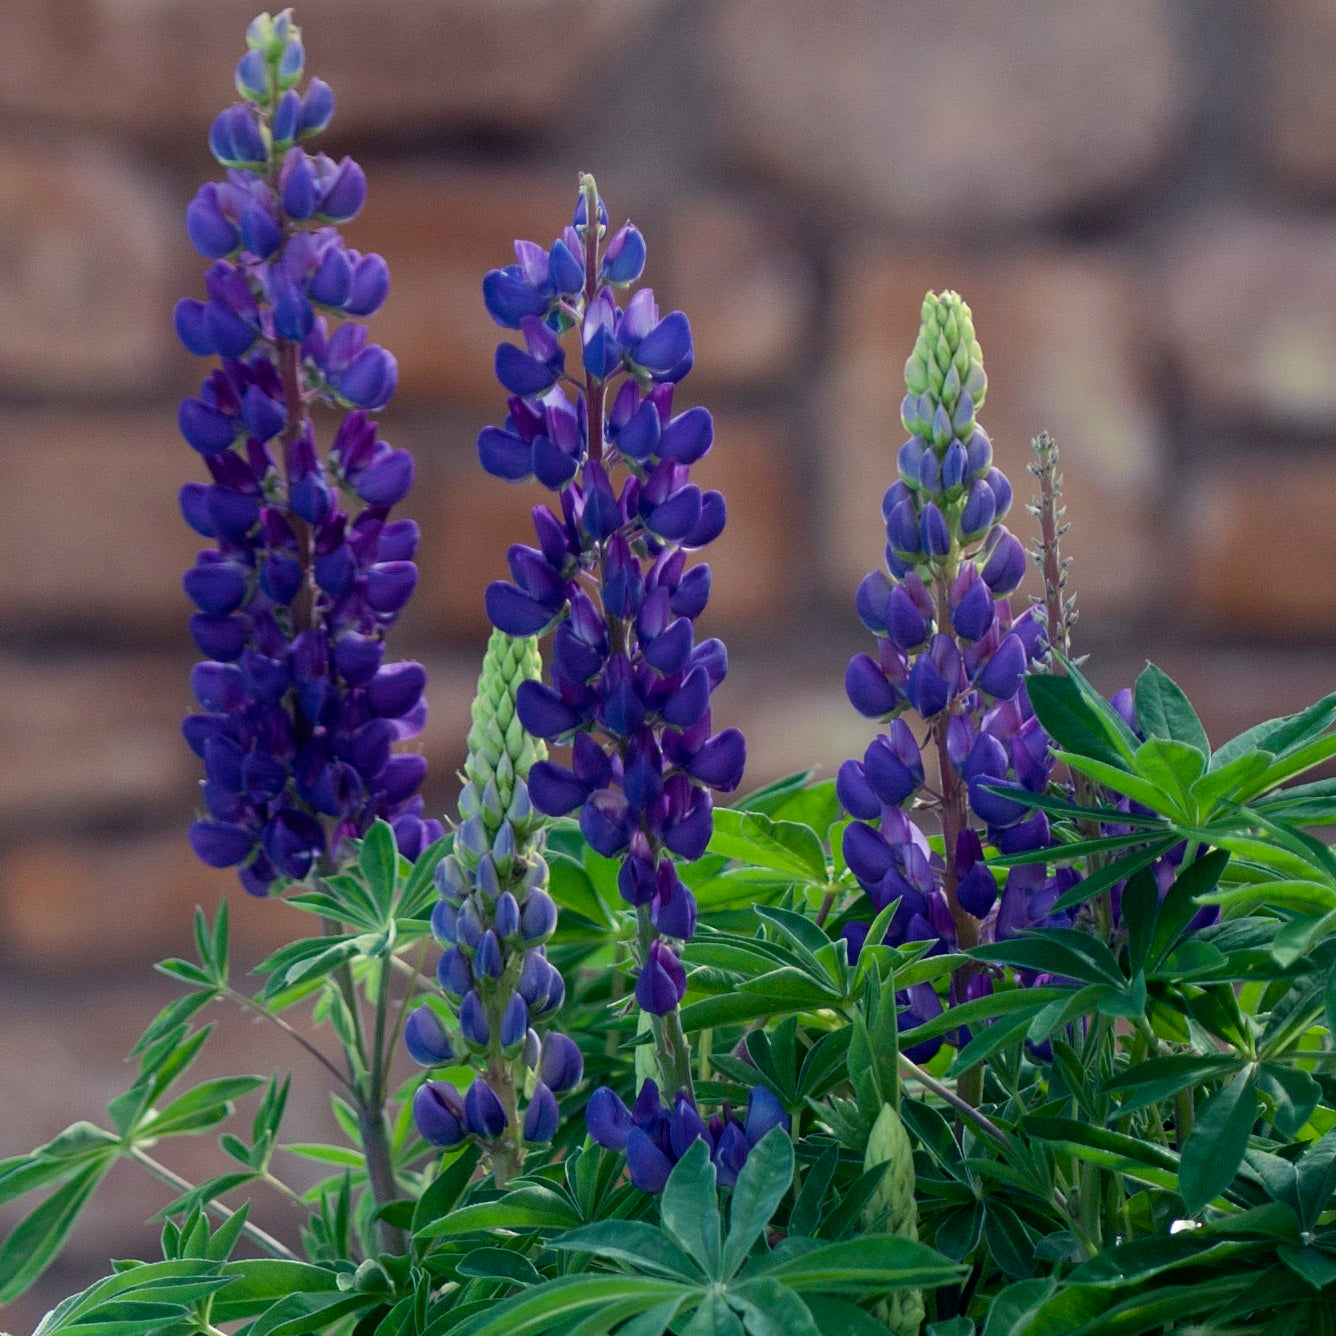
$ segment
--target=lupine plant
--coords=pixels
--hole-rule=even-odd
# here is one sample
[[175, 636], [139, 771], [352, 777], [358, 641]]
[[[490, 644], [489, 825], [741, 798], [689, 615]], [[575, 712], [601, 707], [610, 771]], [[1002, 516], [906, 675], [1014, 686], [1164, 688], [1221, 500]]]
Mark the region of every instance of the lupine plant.
[[[478, 679], [457, 814], [440, 824], [421, 811], [422, 760], [393, 748], [421, 729], [426, 679], [417, 664], [384, 662], [384, 637], [414, 587], [416, 529], [389, 514], [411, 485], [413, 464], [372, 422], [394, 390], [394, 361], [361, 326], [387, 293], [385, 264], [345, 248], [336, 230], [362, 203], [362, 172], [302, 146], [331, 121], [331, 90], [303, 79], [303, 38], [288, 12], [256, 19], [210, 145], [227, 173], [188, 204], [187, 228], [210, 265], [204, 298], [177, 307], [182, 341], [220, 364], [181, 409], [181, 429], [210, 474], [182, 491], [185, 519], [212, 543], [185, 578], [200, 663], [185, 736], [205, 766], [200, 815], [188, 837], [202, 860], [319, 924], [259, 964], [258, 992], [232, 981], [226, 904], [195, 917], [196, 956], [159, 967], [184, 987], [136, 1043], [137, 1077], [100, 1123], [77, 1121], [35, 1152], [0, 1162], [0, 1203], [39, 1194], [0, 1248], [0, 1303], [22, 1293], [52, 1260], [111, 1164], [124, 1157], [164, 1183], [162, 1261], [126, 1260], [46, 1316], [38, 1335], [564, 1336], [1126, 1336], [1207, 1332], [1336, 1333], [1336, 859], [1319, 832], [1336, 822], [1336, 781], [1306, 773], [1336, 756], [1336, 695], [1213, 747], [1187, 696], [1156, 666], [1106, 701], [1076, 654], [1056, 443], [1035, 440], [1035, 605], [1021, 607], [1026, 548], [980, 417], [988, 388], [971, 312], [956, 293], [927, 294], [906, 368], [903, 428], [885, 439], [884, 506], [846, 524], [886, 544], [886, 562], [853, 592], [850, 612], [876, 639], [848, 668], [847, 693], [873, 736], [832, 778], [799, 773], [741, 796], [742, 735], [712, 718], [727, 709], [723, 644], [695, 637], [712, 578], [696, 554], [724, 527], [724, 499], [690, 482], [690, 466], [717, 443], [707, 410], [673, 402], [694, 358], [687, 316], [655, 307], [642, 232], [612, 227], [592, 178], [581, 177], [572, 224], [482, 278], [483, 305], [507, 334], [495, 354], [507, 415], [477, 441], [487, 471], [555, 494], [508, 552], [512, 579], [478, 591], [496, 626]], [[198, 1022], [216, 1001], [283, 1029], [329, 1082], [337, 1136], [313, 1145], [284, 1137], [288, 1078], [224, 1077], [178, 1089], [212, 1029]], [[188, 1182], [162, 1158], [162, 1143], [219, 1129], [220, 1173]], [[430, 1070], [400, 1081], [391, 1072], [398, 1051]], [[329, 1171], [309, 1187], [294, 1180], [301, 1160]]]

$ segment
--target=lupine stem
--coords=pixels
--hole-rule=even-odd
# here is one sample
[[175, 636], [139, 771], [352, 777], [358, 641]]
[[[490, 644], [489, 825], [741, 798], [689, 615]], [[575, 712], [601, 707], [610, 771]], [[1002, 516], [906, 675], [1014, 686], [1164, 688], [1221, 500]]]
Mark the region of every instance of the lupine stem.
[[[161, 1181], [183, 1192], [191, 1192], [196, 1190], [194, 1185], [138, 1147], [130, 1147], [129, 1156]], [[300, 1257], [279, 1240], [248, 1220], [242, 1227], [242, 1232], [259, 1246], [276, 1257], [291, 1261], [300, 1261]], [[237, 1213], [215, 1199], [204, 1203], [205, 1208], [221, 1220], [228, 1220]]]
[[302, 1035], [283, 1017], [267, 1009], [253, 998], [229, 986], [225, 992], [225, 996], [256, 1015], [273, 1023], [319, 1062], [348, 1093], [355, 1097], [357, 1091], [347, 1078], [327, 1056]]

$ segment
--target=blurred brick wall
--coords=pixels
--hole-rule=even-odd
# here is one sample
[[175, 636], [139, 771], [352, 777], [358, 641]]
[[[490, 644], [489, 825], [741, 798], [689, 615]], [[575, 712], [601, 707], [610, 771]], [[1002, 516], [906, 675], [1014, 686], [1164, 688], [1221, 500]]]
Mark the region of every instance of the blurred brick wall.
[[[717, 413], [717, 448], [701, 471], [731, 498], [708, 629], [729, 639], [735, 667], [716, 714], [750, 734], [750, 783], [853, 753], [871, 732], [842, 700], [843, 663], [864, 641], [850, 610], [853, 585], [880, 557], [879, 497], [892, 476], [903, 365], [925, 288], [958, 287], [973, 306], [992, 386], [982, 419], [1023, 501], [1029, 437], [1047, 426], [1062, 446], [1083, 649], [1101, 686], [1126, 683], [1148, 655], [1180, 677], [1221, 735], [1331, 687], [1336, 598], [1336, 4], [1325, 0], [617, 0], [311, 0], [301, 8], [310, 70], [333, 84], [340, 105], [325, 147], [354, 153], [368, 170], [370, 199], [349, 240], [389, 258], [395, 287], [372, 330], [400, 359], [402, 385], [381, 426], [420, 461], [412, 509], [424, 527], [421, 588], [394, 644], [432, 669], [431, 808], [449, 804], [484, 627], [480, 596], [538, 496], [480, 474], [472, 441], [501, 405], [489, 368], [497, 334], [479, 302], [481, 272], [508, 259], [514, 235], [549, 242], [570, 214], [577, 170], [594, 170], [616, 221], [632, 215], [650, 240], [649, 278], [664, 305], [687, 309], [697, 338], [697, 367], [683, 391]], [[204, 132], [230, 92], [250, 0], [5, 0], [0, 18], [0, 401], [0, 1107], [0, 1156], [25, 1149], [122, 1089], [121, 1057], [166, 990], [144, 965], [185, 946], [190, 907], [234, 891], [227, 876], [194, 865], [184, 842], [197, 773], [178, 731], [192, 658], [179, 579], [197, 544], [175, 512], [178, 485], [202, 473], [175, 431], [174, 405], [203, 374], [171, 337], [172, 302], [203, 287], [181, 220], [196, 183], [214, 174]], [[101, 1272], [107, 1253], [147, 1247], [158, 1188], [124, 1174], [38, 1295], [0, 1315], [17, 1336], [63, 1291]], [[233, 895], [242, 957], [252, 962], [291, 929], [283, 910]], [[224, 1016], [221, 1065], [268, 1070], [289, 1058], [248, 1025]], [[320, 1125], [319, 1080], [302, 1066], [301, 1135]], [[204, 1174], [208, 1139], [177, 1167]]]

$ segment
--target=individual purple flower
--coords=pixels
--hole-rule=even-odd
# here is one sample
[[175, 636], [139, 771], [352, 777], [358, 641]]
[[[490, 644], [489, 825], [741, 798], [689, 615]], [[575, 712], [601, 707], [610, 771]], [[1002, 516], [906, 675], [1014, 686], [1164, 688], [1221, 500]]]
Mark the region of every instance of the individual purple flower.
[[[178, 412], [181, 434], [203, 460], [211, 481], [184, 486], [180, 504], [187, 523], [210, 542], [182, 582], [196, 609], [189, 628], [205, 660], [191, 677], [201, 711], [186, 718], [183, 733], [204, 765], [203, 814], [191, 829], [192, 848], [211, 866], [237, 866], [245, 889], [263, 895], [281, 878], [300, 879], [335, 863], [378, 817], [391, 823], [401, 851], [412, 857], [441, 833], [440, 823], [421, 817], [422, 758], [393, 752], [396, 744], [418, 736], [426, 720], [425, 675], [418, 664], [383, 664], [384, 638], [415, 587], [416, 525], [389, 515], [412, 485], [412, 459], [384, 442], [366, 412], [388, 402], [397, 376], [392, 355], [368, 341], [359, 320], [378, 309], [389, 286], [385, 261], [347, 248], [334, 225], [355, 215], [365, 197], [365, 180], [355, 162], [308, 154], [299, 143], [325, 127], [334, 107], [328, 87], [317, 80], [298, 93], [304, 58], [299, 31], [287, 16], [252, 25], [236, 79], [243, 101], [220, 114], [210, 132], [210, 147], [226, 170], [223, 180], [202, 186], [186, 211], [187, 234], [207, 261], [206, 297], [178, 302], [174, 324], [186, 349], [221, 361]], [[317, 403], [345, 413], [326, 454], [317, 449], [310, 409]]]
[[721, 1186], [733, 1187], [751, 1149], [776, 1126], [790, 1131], [791, 1117], [768, 1087], [756, 1086], [749, 1090], [746, 1111], [741, 1117], [726, 1101], [708, 1121], [699, 1114], [693, 1097], [684, 1090], [678, 1092], [669, 1107], [662, 1106], [658, 1084], [646, 1078], [632, 1110], [609, 1087], [600, 1087], [590, 1099], [586, 1113], [586, 1126], [591, 1139], [608, 1150], [625, 1153], [630, 1182], [645, 1193], [661, 1192], [674, 1166], [697, 1140], [705, 1140]]
[[[606, 213], [590, 178], [584, 178], [574, 222], [547, 251], [531, 242], [515, 242], [516, 263], [486, 275], [483, 301], [498, 325], [520, 331], [525, 344], [503, 343], [497, 353], [497, 375], [510, 396], [504, 423], [483, 429], [477, 444], [483, 468], [510, 482], [533, 478], [557, 494], [554, 504], [534, 509], [536, 545], [510, 548], [511, 580], [488, 587], [485, 604], [494, 626], [513, 635], [553, 634], [547, 682], [524, 683], [516, 699], [518, 717], [532, 736], [572, 747], [569, 763], [539, 761], [528, 778], [534, 805], [551, 816], [575, 815], [591, 848], [622, 863], [618, 886], [639, 917], [637, 1001], [672, 1028], [687, 983], [676, 944], [693, 936], [695, 899], [675, 871], [675, 861], [699, 858], [711, 838], [713, 792], [730, 792], [740, 784], [745, 760], [743, 737], [736, 729], [713, 730], [709, 698], [727, 670], [726, 651], [718, 640], [696, 641], [695, 624], [710, 595], [709, 567], [687, 564], [689, 554], [713, 541], [725, 524], [724, 499], [690, 481], [690, 467], [713, 446], [713, 421], [702, 407], [673, 413], [673, 386], [689, 371], [693, 356], [689, 324], [680, 311], [661, 315], [650, 289], [638, 288], [622, 303], [618, 292], [638, 279], [646, 258], [643, 236], [629, 223], [602, 246]], [[558, 335], [578, 328], [582, 372], [566, 371]], [[685, 1041], [679, 1041], [664, 1079], [687, 1084]]]

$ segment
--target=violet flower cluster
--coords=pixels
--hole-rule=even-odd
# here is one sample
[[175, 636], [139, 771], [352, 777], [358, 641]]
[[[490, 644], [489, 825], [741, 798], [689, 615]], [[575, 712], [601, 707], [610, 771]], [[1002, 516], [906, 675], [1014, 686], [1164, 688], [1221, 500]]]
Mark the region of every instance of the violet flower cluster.
[[656, 1082], [646, 1079], [631, 1110], [609, 1087], [602, 1087], [591, 1097], [586, 1114], [590, 1137], [603, 1148], [625, 1153], [630, 1180], [635, 1187], [652, 1194], [662, 1191], [674, 1166], [698, 1138], [706, 1140], [720, 1187], [733, 1187], [751, 1149], [777, 1125], [789, 1132], [791, 1123], [789, 1116], [770, 1089], [757, 1085], [750, 1090], [745, 1114], [740, 1117], [727, 1104], [706, 1122], [701, 1116], [690, 1093], [679, 1090], [670, 1108], [664, 1108]]
[[[425, 672], [417, 662], [384, 663], [384, 636], [414, 591], [418, 526], [389, 516], [413, 485], [413, 458], [383, 441], [367, 412], [385, 406], [396, 387], [397, 363], [358, 322], [378, 309], [388, 292], [389, 272], [382, 257], [347, 248], [336, 227], [361, 210], [365, 179], [355, 161], [310, 154], [301, 145], [328, 125], [335, 105], [329, 87], [316, 78], [299, 94], [304, 58], [299, 30], [287, 11], [253, 21], [235, 79], [242, 100], [216, 117], [208, 141], [226, 176], [200, 189], [186, 212], [189, 238], [208, 261], [205, 300], [185, 299], [175, 308], [176, 331], [187, 350], [222, 362], [179, 409], [184, 438], [203, 458], [212, 481], [185, 485], [180, 504], [188, 524], [211, 542], [182, 581], [196, 608], [189, 629], [205, 660], [192, 671], [192, 690], [201, 709], [184, 721], [184, 736], [205, 765], [204, 816], [190, 828], [193, 850], [210, 867], [238, 866], [246, 890], [263, 895], [281, 878], [301, 879], [381, 816], [393, 823], [401, 850], [410, 858], [440, 833], [439, 823], [421, 819], [422, 757], [391, 750], [423, 728]], [[318, 452], [309, 410], [317, 402], [345, 412], [325, 459]]]
[[[583, 1062], [579, 1047], [563, 1033], [537, 1033], [563, 1003], [565, 988], [560, 972], [548, 961], [544, 945], [557, 927], [557, 908], [547, 891], [548, 867], [542, 855], [544, 819], [532, 807], [525, 778], [546, 748], [528, 736], [516, 714], [516, 691], [542, 671], [536, 642], [492, 632], [474, 701], [454, 849], [436, 868], [435, 881], [441, 896], [432, 915], [433, 934], [444, 949], [437, 972], [469, 1061], [480, 1071], [463, 1098], [449, 1081], [427, 1081], [412, 1101], [416, 1127], [430, 1143], [447, 1148], [472, 1135], [490, 1148], [498, 1183], [519, 1169], [525, 1146], [550, 1142], [560, 1121], [556, 1096], [570, 1090], [582, 1079]], [[423, 1003], [407, 1021], [404, 1040], [411, 1056], [427, 1067], [454, 1061], [460, 1048], [430, 1006]], [[522, 1118], [519, 1111], [522, 1096], [528, 1100]]]
[[[712, 835], [712, 790], [732, 791], [742, 779], [745, 743], [736, 728], [712, 733], [709, 697], [726, 672], [726, 651], [717, 639], [695, 642], [694, 624], [710, 596], [710, 567], [687, 567], [687, 554], [710, 543], [725, 526], [725, 499], [690, 482], [690, 467], [713, 445], [713, 420], [703, 407], [672, 413], [674, 387], [693, 365], [690, 328], [681, 311], [660, 317], [651, 289], [641, 288], [619, 307], [617, 294], [641, 276], [646, 244], [629, 222], [601, 246], [608, 214], [587, 177], [572, 225], [548, 249], [518, 240], [515, 265], [488, 273], [483, 286], [487, 308], [498, 324], [522, 332], [524, 348], [505, 342], [497, 348], [496, 375], [511, 396], [504, 426], [485, 428], [477, 444], [486, 470], [511, 482], [533, 477], [557, 493], [557, 504], [533, 509], [537, 546], [512, 545], [508, 555], [513, 581], [490, 585], [485, 600], [493, 624], [514, 635], [553, 633], [549, 684], [524, 683], [517, 700], [520, 719], [534, 736], [572, 745], [571, 764], [538, 761], [528, 778], [533, 805], [552, 817], [578, 812], [581, 831], [595, 851], [622, 861], [618, 887], [640, 916], [636, 1001], [656, 1018], [676, 1012], [687, 984], [675, 944], [693, 936], [697, 907], [673, 860], [699, 858]], [[582, 374], [568, 373], [562, 335], [577, 330]]]
[[[846, 761], [839, 772], [836, 792], [853, 820], [844, 833], [843, 854], [876, 913], [898, 900], [885, 940], [890, 945], [927, 940], [934, 951], [969, 947], [986, 937], [1003, 938], [1030, 926], [1071, 922], [1071, 914], [1052, 906], [1076, 879], [1070, 868], [1051, 875], [1041, 864], [1012, 868], [1002, 889], [984, 861], [984, 843], [1009, 854], [1050, 844], [1045, 814], [1029, 816], [1025, 795], [1044, 791], [1052, 766], [1049, 739], [1034, 716], [1023, 686], [1024, 674], [1047, 656], [1046, 629], [1038, 607], [1013, 617], [1009, 597], [1020, 585], [1027, 563], [1025, 548], [1002, 522], [1011, 504], [1012, 487], [992, 462], [991, 442], [975, 419], [988, 385], [968, 306], [953, 292], [925, 297], [919, 338], [907, 363], [902, 422], [911, 435], [897, 454], [899, 478], [885, 495], [886, 568], [867, 575], [856, 593], [857, 615], [877, 638], [876, 653], [855, 655], [845, 676], [849, 699], [863, 715], [890, 721], [859, 760]], [[946, 855], [938, 855], [906, 807], [927, 791], [939, 813]], [[927, 790], [921, 747], [904, 713], [912, 709], [926, 722], [939, 760], [940, 792]], [[900, 1022], [906, 1030], [940, 1012], [941, 1004], [930, 985], [908, 990]], [[987, 989], [987, 976], [971, 973], [952, 982], [958, 1001]], [[854, 954], [866, 940], [867, 924], [854, 920], [843, 928]]]

